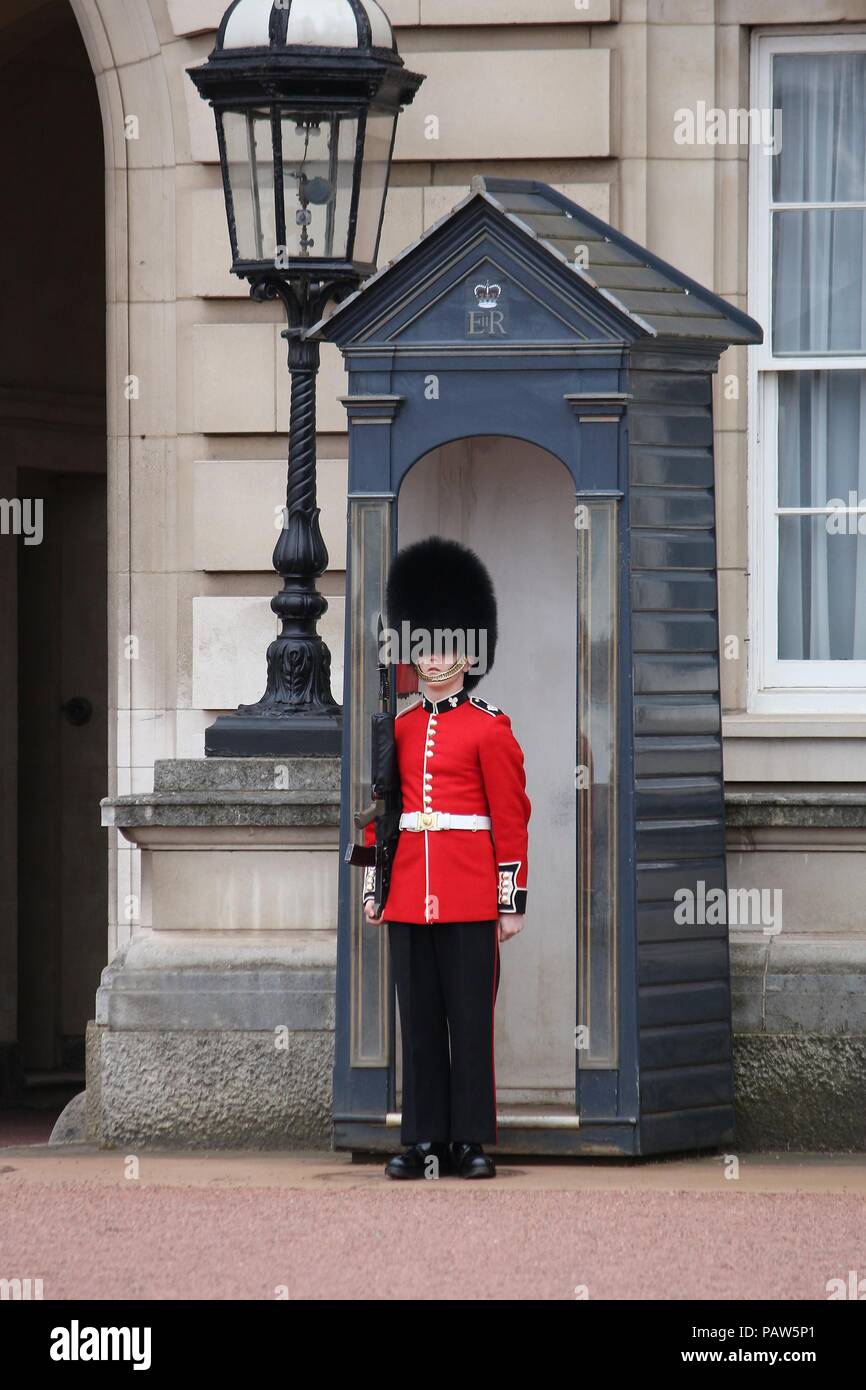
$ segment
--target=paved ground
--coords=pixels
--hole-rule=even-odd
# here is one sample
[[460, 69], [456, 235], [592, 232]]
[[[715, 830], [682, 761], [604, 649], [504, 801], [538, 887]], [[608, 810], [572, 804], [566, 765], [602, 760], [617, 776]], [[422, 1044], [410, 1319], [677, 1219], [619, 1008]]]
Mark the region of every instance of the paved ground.
[[0, 1146], [0, 1277], [42, 1278], [44, 1298], [271, 1299], [285, 1291], [290, 1299], [355, 1298], [685, 1299], [826, 1299], [828, 1279], [866, 1278], [866, 1156], [744, 1156], [733, 1178], [719, 1156], [634, 1164], [625, 1161], [559, 1163], [501, 1160], [496, 1180], [471, 1183], [454, 1178], [400, 1184], [384, 1177], [381, 1162], [357, 1164], [341, 1153], [110, 1153], [82, 1145], [55, 1147], [39, 1141], [39, 1124], [10, 1129], [7, 1118]]

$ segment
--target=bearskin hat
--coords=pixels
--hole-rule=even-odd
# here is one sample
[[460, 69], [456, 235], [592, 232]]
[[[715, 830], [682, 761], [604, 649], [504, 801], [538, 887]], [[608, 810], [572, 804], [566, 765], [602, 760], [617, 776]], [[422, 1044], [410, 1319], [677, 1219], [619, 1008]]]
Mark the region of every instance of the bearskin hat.
[[464, 635], [465, 651], [480, 658], [483, 668], [478, 674], [465, 674], [464, 689], [472, 690], [493, 666], [497, 636], [497, 607], [494, 587], [488, 570], [474, 551], [459, 542], [439, 536], [431, 536], [408, 546], [397, 552], [387, 579], [386, 600], [389, 626], [400, 634], [405, 621], [412, 631], [421, 629], [434, 642], [436, 629], [458, 631]]

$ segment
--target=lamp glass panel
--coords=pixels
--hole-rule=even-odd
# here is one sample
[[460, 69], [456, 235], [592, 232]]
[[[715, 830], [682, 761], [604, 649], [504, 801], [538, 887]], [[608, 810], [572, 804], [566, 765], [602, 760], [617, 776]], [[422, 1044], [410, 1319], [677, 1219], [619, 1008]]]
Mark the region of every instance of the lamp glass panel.
[[370, 113], [366, 125], [361, 186], [358, 207], [356, 236], [352, 260], [375, 265], [387, 181], [393, 134], [396, 118], [395, 113]]
[[276, 253], [276, 238], [274, 192], [274, 162], [270, 108], [253, 108], [242, 111], [225, 111], [223, 117], [228, 179], [234, 210], [238, 259], [242, 261], [272, 261]]
[[327, 258], [346, 259], [354, 174], [358, 123], [357, 117], [333, 113], [320, 113], [313, 117], [308, 113], [284, 111], [281, 117], [284, 197], [286, 225], [286, 254], [293, 258]]

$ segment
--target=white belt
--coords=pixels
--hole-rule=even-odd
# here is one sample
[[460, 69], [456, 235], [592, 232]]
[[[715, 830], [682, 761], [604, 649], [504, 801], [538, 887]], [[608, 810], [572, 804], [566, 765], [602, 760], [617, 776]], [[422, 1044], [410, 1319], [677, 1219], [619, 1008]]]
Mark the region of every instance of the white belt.
[[466, 815], [435, 811], [401, 813], [399, 828], [414, 831], [458, 829], [474, 830], [490, 829], [492, 824], [490, 817], [485, 815]]

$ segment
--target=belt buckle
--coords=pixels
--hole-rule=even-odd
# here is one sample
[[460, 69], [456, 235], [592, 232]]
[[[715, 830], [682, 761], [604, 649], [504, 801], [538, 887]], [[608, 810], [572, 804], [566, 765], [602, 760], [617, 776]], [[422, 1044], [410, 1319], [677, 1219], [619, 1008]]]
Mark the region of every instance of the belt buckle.
[[436, 828], [435, 824], [438, 813], [431, 811], [419, 812], [420, 822], [420, 829], [425, 830], [431, 830]]

